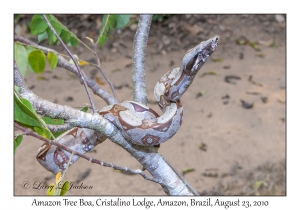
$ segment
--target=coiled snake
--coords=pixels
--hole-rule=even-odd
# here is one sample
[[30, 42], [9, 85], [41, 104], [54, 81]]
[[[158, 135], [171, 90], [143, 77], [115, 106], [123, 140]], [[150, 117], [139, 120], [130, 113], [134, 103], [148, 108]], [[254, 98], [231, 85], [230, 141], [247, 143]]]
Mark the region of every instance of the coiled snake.
[[[134, 144], [146, 146], [161, 144], [171, 138], [179, 129], [182, 123], [183, 109], [180, 98], [191, 84], [199, 70], [217, 47], [219, 38], [215, 37], [202, 42], [198, 45], [187, 52], [183, 58], [181, 67], [175, 68], [164, 75], [156, 84], [154, 90], [154, 95], [157, 102], [163, 113], [160, 117], [154, 110], [140, 103], [132, 101], [127, 101], [104, 107], [98, 113], [114, 124], [122, 133], [125, 139]], [[72, 149], [76, 149], [77, 152], [85, 153], [89, 151], [106, 138], [106, 137], [91, 135], [95, 133], [88, 129], [75, 128], [63, 135], [58, 141]], [[37, 159], [46, 169], [55, 173], [64, 169], [68, 161], [70, 154], [54, 146], [44, 144], [38, 152]], [[75, 162], [78, 158], [77, 156], [72, 159], [71, 164]]]

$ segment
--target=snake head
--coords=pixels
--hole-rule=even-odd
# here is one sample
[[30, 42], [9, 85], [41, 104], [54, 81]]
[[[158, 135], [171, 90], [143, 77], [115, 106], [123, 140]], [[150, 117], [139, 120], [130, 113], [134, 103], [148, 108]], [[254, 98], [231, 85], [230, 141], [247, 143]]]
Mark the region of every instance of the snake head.
[[188, 76], [196, 75], [199, 69], [203, 66], [206, 61], [215, 50], [217, 47], [218, 43], [218, 39], [219, 38], [215, 37], [214, 38], [210, 38], [209, 40], [201, 42], [200, 44], [193, 48], [189, 50], [185, 56], [183, 57], [182, 64], [182, 68]]

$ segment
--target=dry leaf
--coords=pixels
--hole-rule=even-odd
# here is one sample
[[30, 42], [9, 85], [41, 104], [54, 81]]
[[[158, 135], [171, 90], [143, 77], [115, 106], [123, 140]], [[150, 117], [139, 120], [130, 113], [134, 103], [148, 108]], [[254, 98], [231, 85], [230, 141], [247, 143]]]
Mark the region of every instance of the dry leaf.
[[95, 80], [97, 84], [101, 86], [101, 85], [105, 85], [106, 83], [102, 81], [99, 77], [96, 77]]

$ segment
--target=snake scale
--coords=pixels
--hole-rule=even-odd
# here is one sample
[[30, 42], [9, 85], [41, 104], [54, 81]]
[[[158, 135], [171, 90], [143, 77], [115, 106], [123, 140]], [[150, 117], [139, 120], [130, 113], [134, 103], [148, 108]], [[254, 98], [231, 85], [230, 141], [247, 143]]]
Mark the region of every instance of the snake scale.
[[[163, 114], [160, 116], [152, 109], [147, 106], [137, 102], [131, 101], [125, 101], [120, 103], [107, 106], [97, 112], [112, 123], [120, 130], [125, 139], [134, 144], [145, 146], [152, 146], [161, 144], [171, 138], [179, 129], [182, 123], [183, 113], [183, 109], [180, 98], [190, 86], [199, 70], [216, 49], [218, 45], [218, 38], [214, 37], [202, 42], [187, 52], [183, 58], [181, 66], [173, 69], [165, 74], [156, 84], [154, 90], [154, 96]], [[93, 130], [76, 127], [66, 132], [60, 137], [58, 137], [58, 142], [72, 149], [84, 154], [106, 139], [106, 137], [99, 135], [97, 136]], [[71, 154], [55, 146], [45, 143], [39, 150], [37, 156], [37, 161], [48, 170], [54, 173], [64, 170], [70, 158]], [[70, 164], [72, 164], [80, 157], [74, 156]]]

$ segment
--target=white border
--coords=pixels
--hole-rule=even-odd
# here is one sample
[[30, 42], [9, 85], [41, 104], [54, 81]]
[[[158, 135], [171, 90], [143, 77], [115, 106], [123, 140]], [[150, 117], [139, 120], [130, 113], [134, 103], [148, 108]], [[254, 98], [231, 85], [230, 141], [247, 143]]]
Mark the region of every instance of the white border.
[[[296, 206], [300, 206], [299, 197], [299, 150], [299, 119], [300, 105], [299, 95], [300, 85], [299, 51], [299, 12], [296, 5], [286, 1], [259, 1], [255, 0], [249, 1], [226, 1], [218, 0], [208, 1], [204, 0], [192, 1], [162, 1], [152, 0], [147, 2], [145, 1], [88, 1], [42, 1], [33, 0], [29, 1], [16, 1], [2, 2], [1, 20], [1, 49], [2, 53], [1, 66], [2, 77], [0, 85], [2, 104], [1, 108], [2, 112], [1, 127], [2, 132], [1, 139], [1, 188], [0, 192], [1, 196], [0, 206], [15, 207], [30, 207], [34, 197], [13, 197], [13, 147], [12, 143], [13, 127], [13, 76], [12, 72], [13, 62], [13, 14], [16, 13], [88, 13], [157, 13], [178, 13], [182, 14], [191, 13], [240, 13], [287, 13], [287, 19], [287, 97], [287, 190], [287, 197], [220, 197], [223, 200], [227, 199], [230, 200], [238, 199], [251, 201], [258, 200], [268, 200], [270, 204], [267, 208], [272, 209], [282, 209], [282, 207], [293, 207], [289, 209], [297, 209]], [[83, 197], [87, 200], [96, 200], [98, 197]], [[152, 200], [158, 200], [160, 197], [148, 197]], [[162, 198], [166, 200], [174, 200], [174, 198], [166, 197]], [[42, 197], [37, 197], [37, 199], [44, 200], [50, 198]], [[79, 197], [69, 197], [70, 199], [79, 200]], [[191, 199], [181, 197], [180, 200]], [[225, 209], [223, 206], [218, 209]], [[242, 207], [234, 209], [244, 209]], [[213, 199], [217, 199], [218, 197], [213, 197]], [[117, 207], [113, 209], [118, 209], [121, 207]]]

